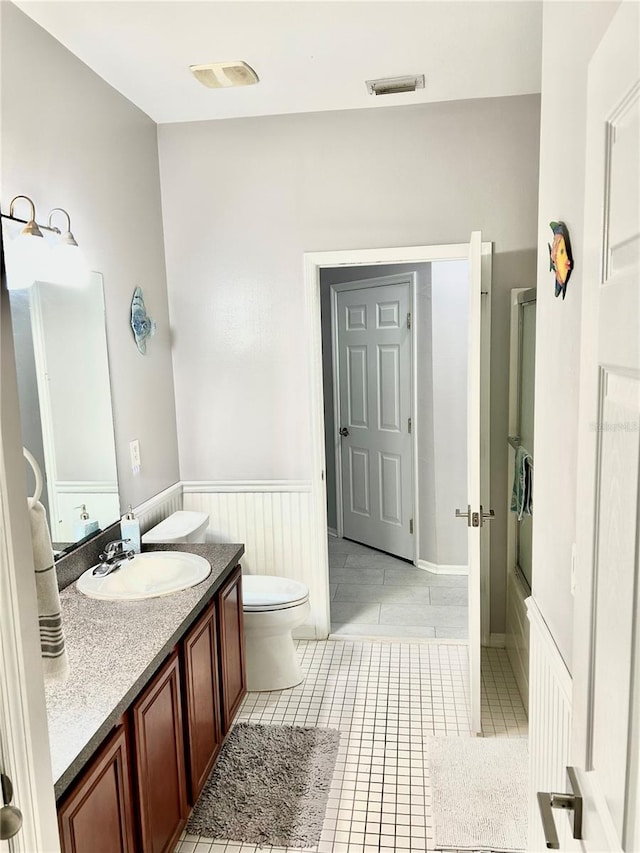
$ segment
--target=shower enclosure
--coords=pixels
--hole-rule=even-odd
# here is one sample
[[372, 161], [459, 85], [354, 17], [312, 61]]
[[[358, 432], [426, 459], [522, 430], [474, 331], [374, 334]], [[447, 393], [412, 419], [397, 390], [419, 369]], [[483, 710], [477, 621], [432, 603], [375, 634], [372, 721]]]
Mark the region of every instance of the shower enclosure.
[[508, 492], [510, 498], [514, 480], [516, 449], [522, 445], [533, 459], [533, 515], [524, 515], [520, 521], [515, 512], [509, 512], [508, 527], [508, 565], [506, 626], [505, 643], [525, 708], [528, 704], [529, 627], [525, 600], [531, 594], [532, 578], [532, 531], [535, 513], [535, 467], [533, 434], [536, 318], [536, 289], [513, 289], [511, 293], [511, 323], [509, 389], [509, 428], [506, 451], [508, 455]]

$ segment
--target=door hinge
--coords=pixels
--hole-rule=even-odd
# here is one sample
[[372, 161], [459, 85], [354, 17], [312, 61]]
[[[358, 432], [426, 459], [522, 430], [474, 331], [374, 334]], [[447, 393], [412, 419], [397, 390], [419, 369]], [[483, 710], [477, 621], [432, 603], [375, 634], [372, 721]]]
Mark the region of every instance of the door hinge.
[[411, 329], [412, 327], [412, 317], [411, 312], [408, 312], [407, 315], [407, 329]]
[[409, 521], [409, 531], [411, 535], [414, 533], [414, 520], [412, 517]]
[[408, 433], [411, 434], [412, 432], [412, 419], [410, 416], [408, 419]]

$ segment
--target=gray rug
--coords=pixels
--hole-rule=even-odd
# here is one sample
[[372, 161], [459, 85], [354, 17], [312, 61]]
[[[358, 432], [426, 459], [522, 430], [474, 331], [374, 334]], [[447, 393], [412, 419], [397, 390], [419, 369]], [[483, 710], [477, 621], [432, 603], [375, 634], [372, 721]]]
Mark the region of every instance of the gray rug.
[[207, 837], [282, 847], [309, 847], [317, 845], [319, 841], [340, 738], [339, 732], [333, 729], [241, 724], [234, 726], [223, 747], [218, 761], [205, 785], [186, 827], [186, 832]]
[[489, 738], [449, 737], [428, 739], [427, 751], [433, 795], [434, 849], [440, 850], [522, 851], [527, 849], [528, 811], [528, 751], [526, 738]]

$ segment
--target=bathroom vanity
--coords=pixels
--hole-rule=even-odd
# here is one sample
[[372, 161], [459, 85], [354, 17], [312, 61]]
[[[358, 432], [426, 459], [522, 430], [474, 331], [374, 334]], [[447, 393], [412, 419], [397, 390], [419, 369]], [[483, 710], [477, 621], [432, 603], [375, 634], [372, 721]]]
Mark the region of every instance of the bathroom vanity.
[[61, 591], [61, 600], [71, 672], [65, 683], [47, 685], [47, 701], [62, 853], [162, 853], [172, 851], [212, 768], [246, 690], [240, 560], [243, 545], [180, 545], [172, 546], [156, 545], [154, 549], [182, 550], [201, 555], [213, 565], [209, 578], [194, 587], [166, 597], [127, 602], [102, 601], [83, 597], [74, 584]]

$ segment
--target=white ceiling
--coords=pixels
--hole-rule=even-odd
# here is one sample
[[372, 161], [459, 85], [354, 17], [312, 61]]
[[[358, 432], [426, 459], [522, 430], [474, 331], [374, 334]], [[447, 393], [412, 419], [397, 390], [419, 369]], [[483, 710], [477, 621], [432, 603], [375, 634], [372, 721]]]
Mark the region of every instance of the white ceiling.
[[[18, 0], [17, 5], [102, 77], [158, 123], [329, 110], [354, 109], [540, 92], [541, 36], [541, 3], [516, 0], [492, 2], [394, 2], [347, 2], [343, 0], [266, 2], [220, 2], [171, 0], [135, 2], [67, 2]], [[192, 77], [188, 65], [242, 58], [258, 72], [260, 84], [248, 88], [207, 90]], [[366, 93], [365, 79], [425, 73], [426, 89], [414, 93], [375, 97]]]

